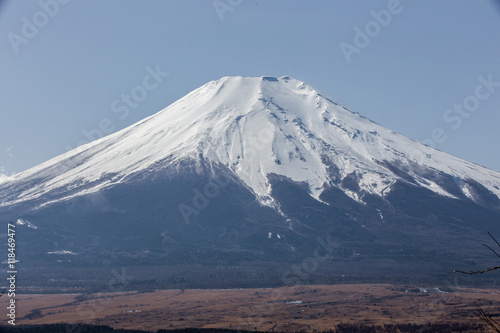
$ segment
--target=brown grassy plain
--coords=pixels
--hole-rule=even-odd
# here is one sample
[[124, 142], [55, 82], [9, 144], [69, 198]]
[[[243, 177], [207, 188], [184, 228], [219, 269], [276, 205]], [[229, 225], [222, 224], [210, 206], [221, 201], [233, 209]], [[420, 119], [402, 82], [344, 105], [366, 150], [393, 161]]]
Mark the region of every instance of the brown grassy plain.
[[[309, 285], [268, 289], [188, 290], [161, 290], [149, 293], [127, 292], [82, 295], [54, 294], [16, 296], [17, 324], [80, 323], [106, 325], [116, 328], [137, 329], [153, 331], [160, 329], [187, 328], [240, 328], [263, 331], [327, 331], [339, 323], [373, 324], [408, 323], [422, 324], [426, 323], [481, 322], [473, 313], [475, 301], [488, 313], [499, 313], [500, 290], [465, 288], [446, 293], [425, 293], [415, 286], [380, 284], [350, 284], [346, 285]], [[0, 308], [5, 309], [8, 301], [7, 294], [0, 298]], [[0, 324], [8, 324], [3, 314]]]

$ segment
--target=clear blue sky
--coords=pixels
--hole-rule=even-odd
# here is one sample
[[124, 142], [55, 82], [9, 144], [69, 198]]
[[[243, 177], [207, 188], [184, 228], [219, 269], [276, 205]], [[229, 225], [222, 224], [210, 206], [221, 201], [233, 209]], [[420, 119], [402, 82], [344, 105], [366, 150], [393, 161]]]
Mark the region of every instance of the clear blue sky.
[[[116, 131], [158, 111], [202, 84], [226, 75], [275, 76], [289, 75], [303, 81], [380, 124], [417, 140], [433, 139], [439, 149], [490, 168], [500, 171], [500, 84], [483, 84], [479, 78], [500, 82], [500, 7], [494, 0], [407, 0], [375, 1], [217, 0], [134, 0], [51, 0], [31, 1], [0, 1], [0, 171], [10, 174], [24, 170], [67, 151], [86, 139], [85, 130], [94, 133]], [[158, 69], [169, 76], [150, 77], [148, 72]], [[134, 92], [136, 99], [125, 102], [120, 96]], [[468, 110], [452, 108], [465, 103]], [[380, 13], [378, 23], [371, 11]], [[367, 34], [363, 39], [356, 27]]]

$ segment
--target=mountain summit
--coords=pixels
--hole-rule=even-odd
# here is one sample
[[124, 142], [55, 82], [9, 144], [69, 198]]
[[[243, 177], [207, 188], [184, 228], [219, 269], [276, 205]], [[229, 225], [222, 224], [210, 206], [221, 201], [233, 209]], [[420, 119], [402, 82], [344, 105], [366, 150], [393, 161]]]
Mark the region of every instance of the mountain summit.
[[[200, 273], [210, 271], [214, 277], [233, 275], [236, 285], [255, 284], [267, 285], [276, 278], [267, 276], [256, 282], [256, 276], [270, 270], [263, 262], [272, 262], [274, 267], [307, 259], [318, 243], [325, 244], [323, 237], [328, 237], [329, 250], [337, 249], [318, 271], [319, 279], [339, 279], [338, 268], [354, 277], [361, 267], [380, 277], [379, 264], [396, 276], [425, 271], [451, 272], [450, 259], [471, 260], [479, 255], [473, 250], [487, 231], [500, 232], [500, 173], [482, 167], [421, 144], [371, 121], [297, 80], [285, 77], [226, 77], [207, 83], [159, 112], [118, 132], [73, 150], [0, 182], [0, 221], [17, 221], [22, 229], [19, 242], [25, 246], [24, 260], [43, 269], [49, 265], [68, 265], [72, 267], [99, 267], [110, 264], [129, 267], [187, 265], [197, 272], [183, 278], [187, 285], [198, 286]], [[241, 272], [242, 266], [253, 271], [249, 277]], [[231, 273], [220, 271], [221, 267], [232, 267]], [[399, 269], [407, 263], [408, 273]], [[301, 276], [301, 283], [310, 281]], [[358, 274], [357, 281], [366, 279]]]
[[283, 176], [293, 181], [307, 183], [309, 194], [318, 200], [326, 187], [335, 186], [356, 201], [363, 202], [363, 195], [374, 194], [382, 197], [389, 193], [394, 182], [401, 181], [428, 189], [437, 194], [454, 198], [466, 198], [483, 203], [485, 194], [490, 197], [500, 197], [500, 173], [479, 166], [418, 143], [373, 122], [326, 97], [303, 82], [285, 76], [280, 78], [266, 77], [225, 77], [208, 83], [190, 93], [163, 110], [123, 130], [69, 152], [31, 169], [16, 175], [0, 194], [1, 207], [25, 201], [54, 202], [97, 191], [126, 181], [132, 175], [190, 161], [198, 165], [203, 161], [223, 166], [244, 182], [263, 204], [274, 203], [268, 176], [272, 174]]

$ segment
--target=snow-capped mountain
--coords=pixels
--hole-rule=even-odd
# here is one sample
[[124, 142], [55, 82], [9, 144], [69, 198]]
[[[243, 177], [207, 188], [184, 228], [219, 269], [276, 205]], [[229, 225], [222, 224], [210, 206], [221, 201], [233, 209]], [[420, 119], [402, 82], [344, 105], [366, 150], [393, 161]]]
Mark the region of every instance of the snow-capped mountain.
[[[338, 186], [352, 199], [362, 202], [364, 194], [387, 195], [396, 181], [407, 181], [441, 195], [456, 198], [463, 196], [479, 201], [477, 184], [496, 197], [500, 197], [500, 173], [463, 160], [418, 143], [373, 122], [328, 98], [304, 83], [289, 77], [225, 77], [200, 87], [161, 111], [123, 130], [64, 154], [38, 166], [16, 175], [2, 185], [0, 207], [41, 198], [39, 205], [73, 198], [124, 182], [133, 174], [167, 165], [177, 165], [186, 159], [200, 164], [200, 159], [226, 167], [245, 183], [263, 204], [274, 205], [268, 175], [273, 174], [284, 176], [294, 181], [307, 183], [310, 195], [319, 200], [325, 187]], [[457, 186], [450, 187], [442, 176], [451, 177]], [[353, 180], [359, 190], [352, 191]], [[49, 194], [52, 200], [42, 200]]]
[[[344, 281], [379, 281], [411, 277], [429, 281], [429, 277], [448, 276], [455, 268], [473, 267], [479, 258], [489, 259], [477, 245], [488, 240], [487, 231], [500, 236], [500, 173], [463, 160], [419, 143], [375, 123], [329, 98], [302, 82], [286, 77], [227, 77], [207, 83], [159, 112], [127, 128], [66, 153], [16, 175], [0, 178], [0, 221], [17, 223], [16, 244], [20, 249], [21, 263], [28, 263], [31, 270], [24, 272], [25, 285], [50, 286], [57, 275], [70, 286], [89, 274], [105, 281], [101, 268], [111, 265], [134, 268], [148, 266], [133, 273], [139, 284], [157, 274], [158, 287], [218, 287], [286, 284], [290, 281], [326, 283]], [[289, 274], [290, 264], [316, 259], [319, 247], [328, 254], [313, 272]], [[73, 280], [68, 279], [68, 269], [78, 273]]]

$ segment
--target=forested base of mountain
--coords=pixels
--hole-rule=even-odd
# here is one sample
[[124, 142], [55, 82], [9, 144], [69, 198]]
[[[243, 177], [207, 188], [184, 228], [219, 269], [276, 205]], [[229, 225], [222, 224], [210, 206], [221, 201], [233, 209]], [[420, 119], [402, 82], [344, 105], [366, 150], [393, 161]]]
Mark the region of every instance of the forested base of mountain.
[[[204, 177], [192, 175], [190, 183], [151, 179], [147, 184], [130, 184], [107, 190], [100, 194], [113, 201], [114, 210], [100, 213], [94, 204], [99, 198], [90, 195], [71, 204], [62, 203], [25, 217], [39, 227], [35, 229], [20, 225], [16, 235], [17, 283], [20, 292], [99, 292], [104, 289], [149, 291], [159, 289], [276, 287], [298, 284], [396, 283], [495, 287], [498, 275], [448, 278], [454, 270], [477, 271], [496, 266], [498, 258], [481, 244], [496, 246], [487, 232], [495, 236], [500, 235], [499, 212], [474, 204], [433, 195], [428, 191], [401, 184], [383, 201], [367, 196], [365, 205], [356, 202], [332, 187], [321, 198], [329, 205], [318, 202], [297, 184], [284, 180], [273, 180], [273, 189], [284, 213], [291, 219], [290, 227], [281, 215], [257, 203], [247, 189], [229, 184], [189, 225], [174, 217], [180, 210], [172, 202], [192, 201], [192, 192], [183, 193], [187, 199], [177, 200], [173, 197], [182, 197], [180, 193], [164, 192], [165, 188], [201, 188]], [[136, 215], [127, 213], [127, 207], [140, 205]], [[160, 213], [154, 208], [156, 200], [163, 202]]]
[[[17, 277], [18, 292], [26, 294], [89, 293], [131, 291], [148, 292], [165, 289], [221, 289], [278, 287], [283, 286], [322, 284], [326, 285], [376, 283], [407, 284], [425, 287], [439, 287], [444, 290], [452, 291], [459, 287], [476, 287], [497, 288], [500, 272], [473, 276], [458, 274], [450, 277], [454, 267], [460, 269], [468, 266], [450, 265], [449, 269], [443, 268], [439, 270], [430, 264], [427, 270], [416, 270], [425, 264], [411, 267], [410, 263], [397, 265], [387, 260], [366, 261], [361, 260], [328, 262], [319, 263], [315, 269], [307, 271], [303, 269], [302, 262], [289, 263], [264, 262], [243, 264], [239, 266], [210, 266], [194, 265], [155, 266], [63, 267], [20, 268]], [[484, 269], [476, 264], [472, 269]]]

